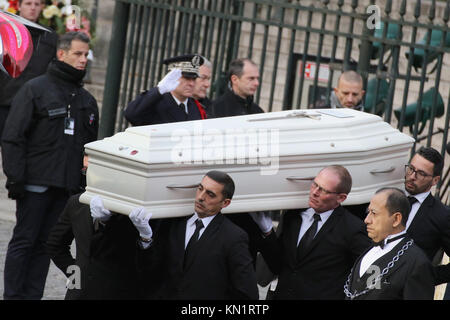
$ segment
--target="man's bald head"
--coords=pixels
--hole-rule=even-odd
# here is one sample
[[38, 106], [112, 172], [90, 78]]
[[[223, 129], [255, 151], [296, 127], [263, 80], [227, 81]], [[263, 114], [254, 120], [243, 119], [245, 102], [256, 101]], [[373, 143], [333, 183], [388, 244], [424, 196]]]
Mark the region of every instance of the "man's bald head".
[[342, 107], [353, 108], [359, 104], [365, 92], [363, 89], [363, 80], [360, 74], [354, 71], [350, 70], [342, 73], [338, 79], [338, 83], [335, 89], [335, 93]]

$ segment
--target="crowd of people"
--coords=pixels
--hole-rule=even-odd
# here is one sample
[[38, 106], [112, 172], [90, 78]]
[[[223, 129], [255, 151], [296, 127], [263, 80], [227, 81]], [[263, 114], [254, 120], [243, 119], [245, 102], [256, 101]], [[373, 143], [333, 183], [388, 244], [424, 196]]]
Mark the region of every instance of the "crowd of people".
[[[82, 174], [86, 169], [85, 143], [97, 140], [99, 116], [96, 100], [83, 86], [89, 48], [89, 38], [81, 32], [69, 32], [59, 37], [50, 32], [32, 34], [36, 49], [28, 66], [18, 79], [6, 79], [0, 90], [0, 120], [3, 169], [7, 179], [8, 196], [17, 202], [16, 224], [7, 250], [4, 273], [4, 299], [42, 299], [50, 258], [68, 278], [66, 299], [171, 299], [258, 300], [258, 295], [256, 262], [259, 253], [270, 270], [276, 284], [266, 297], [275, 300], [296, 299], [433, 299], [435, 285], [450, 282], [450, 265], [432, 263], [443, 252], [450, 256], [450, 209], [430, 193], [442, 176], [444, 160], [438, 150], [422, 146], [405, 166], [404, 190], [389, 187], [378, 190], [367, 204], [350, 209], [342, 205], [352, 189], [352, 176], [343, 165], [325, 166], [315, 177], [310, 186], [308, 207], [283, 211], [276, 229], [269, 212], [253, 212], [224, 215], [220, 211], [231, 204], [236, 182], [225, 172], [214, 170], [206, 172], [197, 188], [191, 216], [151, 220], [152, 212], [137, 206], [127, 216], [107, 210], [100, 197], [94, 197], [88, 206], [78, 199], [86, 184]], [[129, 103], [124, 114], [131, 125], [137, 126], [263, 113], [263, 109], [252, 100], [259, 86], [259, 67], [249, 58], [237, 58], [230, 63], [228, 71], [229, 86], [223, 95], [211, 102], [207, 96], [211, 81], [212, 63], [205, 57], [194, 53], [163, 60], [169, 70], [156, 86], [142, 93]], [[353, 70], [341, 73], [328, 107], [362, 110], [363, 84], [361, 76]], [[40, 13], [40, 0], [23, 0], [19, 2], [20, 15], [35, 22]], [[76, 256], [72, 255], [70, 247], [75, 240]]]

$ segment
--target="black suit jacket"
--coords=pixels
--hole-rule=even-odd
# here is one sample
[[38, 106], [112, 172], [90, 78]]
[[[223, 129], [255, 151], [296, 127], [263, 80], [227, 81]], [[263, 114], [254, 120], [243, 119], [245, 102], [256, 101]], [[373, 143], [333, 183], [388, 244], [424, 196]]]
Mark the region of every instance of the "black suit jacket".
[[[184, 263], [185, 241], [186, 224], [188, 217], [165, 219], [161, 221], [160, 228], [154, 239], [154, 243], [150, 249], [143, 251], [148, 251], [147, 256], [158, 261], [158, 273], [161, 281], [160, 289], [155, 298], [170, 299], [210, 299], [214, 300], [231, 299], [258, 299], [258, 293], [255, 273], [248, 248], [248, 238], [244, 231], [232, 223], [219, 212], [207, 227], [198, 241], [191, 258]], [[152, 264], [144, 262], [144, 267]], [[152, 296], [151, 291], [148, 296]]]
[[124, 114], [126, 119], [134, 126], [138, 126], [159, 124], [202, 119], [199, 109], [193, 100], [189, 97], [187, 102], [188, 114], [178, 105], [170, 93], [160, 94], [157, 87], [156, 87], [142, 93], [134, 100], [128, 104]]
[[[424, 253], [418, 246], [413, 243], [403, 254], [399, 256], [399, 260], [395, 262], [392, 268], [381, 279], [377, 286], [373, 289], [364, 294], [353, 298], [357, 300], [432, 300], [434, 295], [434, 278], [432, 266], [430, 262]], [[362, 259], [371, 248], [359, 257], [349, 277], [349, 290], [351, 294], [355, 294], [363, 292], [367, 287], [367, 283], [373, 281], [378, 274], [382, 273], [385, 267], [392, 261], [394, 257], [411, 238], [405, 237], [389, 252], [375, 261], [371, 266], [379, 269], [376, 272], [370, 268], [360, 277], [359, 272]]]
[[[439, 249], [443, 248], [445, 253], [450, 257], [450, 210], [446, 207], [437, 199], [433, 197], [430, 193], [421, 205], [407, 231], [411, 238], [413, 238], [415, 242], [425, 253], [431, 262]], [[434, 267], [436, 279], [435, 285], [450, 282], [450, 264], [445, 265]]]
[[297, 241], [302, 220], [300, 214], [301, 210], [290, 210], [285, 213], [280, 224], [281, 230], [278, 237], [273, 233], [263, 241], [266, 261], [273, 272], [278, 275], [278, 283], [275, 294], [273, 299], [345, 299], [343, 287], [350, 271], [356, 259], [364, 250], [370, 246], [371, 242], [367, 235], [363, 222], [339, 205], [333, 212], [317, 234], [309, 247], [298, 260], [296, 257]]
[[[140, 249], [137, 243], [139, 235], [127, 215], [114, 214], [104, 225], [94, 225], [89, 206], [79, 202], [79, 194], [70, 198], [57, 223], [50, 233], [47, 243], [47, 250], [55, 265], [68, 276], [73, 275], [66, 272], [69, 265], [77, 265], [81, 272], [81, 289], [68, 289], [65, 299], [135, 299], [140, 298], [140, 281], [136, 261], [136, 257]], [[70, 249], [71, 244], [74, 239], [76, 244], [76, 258], [72, 256]]]

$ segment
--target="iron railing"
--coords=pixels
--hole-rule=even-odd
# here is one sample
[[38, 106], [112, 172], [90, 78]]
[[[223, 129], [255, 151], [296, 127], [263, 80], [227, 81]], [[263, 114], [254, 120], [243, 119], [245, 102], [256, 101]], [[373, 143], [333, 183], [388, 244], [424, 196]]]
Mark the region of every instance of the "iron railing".
[[[165, 58], [186, 53], [200, 53], [213, 62], [212, 85], [209, 95], [213, 99], [223, 93], [226, 84], [226, 73], [229, 62], [236, 57], [249, 57], [259, 65], [261, 85], [255, 95], [255, 101], [267, 111], [317, 107], [322, 99], [326, 104], [340, 73], [348, 69], [356, 69], [363, 77], [366, 90], [365, 111], [378, 114], [387, 122], [415, 138], [416, 142], [435, 147], [445, 156], [445, 146], [447, 142], [450, 116], [450, 74], [449, 70], [450, 32], [448, 25], [450, 14], [450, 1], [378, 1], [338, 0], [332, 1], [263, 0], [116, 0], [113, 28], [103, 102], [100, 132], [101, 138], [126, 129], [127, 124], [123, 117], [123, 108], [143, 90], [156, 85], [166, 72], [162, 62]], [[417, 148], [414, 144], [411, 156]]]

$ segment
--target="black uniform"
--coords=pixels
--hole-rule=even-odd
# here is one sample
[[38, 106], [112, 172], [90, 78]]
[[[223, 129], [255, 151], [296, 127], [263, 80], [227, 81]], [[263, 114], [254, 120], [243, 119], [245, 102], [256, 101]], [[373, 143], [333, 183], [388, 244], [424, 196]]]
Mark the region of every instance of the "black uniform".
[[157, 87], [156, 87], [142, 93], [134, 100], [130, 102], [126, 109], [124, 114], [126, 119], [134, 126], [138, 126], [159, 124], [202, 119], [202, 117], [198, 107], [192, 99], [188, 98], [187, 103], [188, 111], [187, 115], [184, 109], [178, 105], [170, 93], [160, 94]]
[[4, 73], [0, 73], [0, 138], [8, 115], [12, 100], [21, 87], [29, 80], [45, 73], [50, 62], [56, 55], [57, 34], [54, 32], [44, 32], [31, 28], [30, 31], [33, 43], [33, 53], [27, 66], [18, 78], [13, 78], [9, 77]]
[[264, 112], [257, 104], [253, 102], [253, 98], [254, 97], [250, 96], [245, 99], [237, 95], [231, 90], [227, 90], [224, 94], [213, 102], [211, 116], [212, 114], [212, 118], [235, 116], [260, 113]]
[[[3, 169], [7, 177], [7, 185], [11, 196], [17, 199], [17, 221], [12, 238], [9, 244], [4, 271], [5, 281], [4, 299], [41, 299], [49, 263], [44, 246], [51, 227], [55, 224], [70, 194], [79, 193], [83, 160], [84, 144], [96, 140], [98, 128], [98, 110], [96, 101], [82, 86], [82, 79], [85, 73], [61, 61], [53, 61], [49, 66], [46, 74], [33, 79], [24, 84], [15, 97], [5, 126], [2, 142]], [[21, 188], [24, 184], [26, 192]]]

